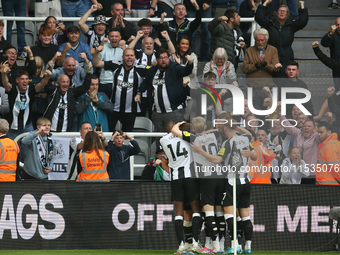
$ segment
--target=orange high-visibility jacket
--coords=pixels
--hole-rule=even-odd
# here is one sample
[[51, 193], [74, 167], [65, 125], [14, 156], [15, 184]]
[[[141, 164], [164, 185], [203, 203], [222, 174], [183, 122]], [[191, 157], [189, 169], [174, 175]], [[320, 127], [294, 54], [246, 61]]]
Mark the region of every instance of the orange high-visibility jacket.
[[91, 151], [93, 152], [83, 152], [79, 154], [79, 158], [80, 164], [82, 168], [82, 171], [78, 174], [77, 181], [98, 181], [109, 182], [109, 176], [107, 170], [107, 166], [109, 162], [109, 153], [106, 152], [102, 150], [98, 150], [100, 151], [98, 152], [102, 154], [103, 161], [99, 158], [95, 150]]
[[252, 144], [257, 155], [257, 160], [255, 161], [251, 160], [250, 156], [249, 159], [249, 176], [252, 178], [250, 182], [253, 184], [269, 184], [271, 183], [270, 178], [271, 180], [271, 171], [269, 171], [271, 165], [271, 161], [276, 158], [276, 154], [264, 146], [263, 147], [262, 143], [258, 140], [253, 143]]
[[337, 133], [332, 133], [329, 137], [324, 140], [318, 147], [318, 159], [316, 169], [316, 185], [340, 185], [340, 166], [339, 162], [340, 158], [340, 142], [338, 141], [338, 137]]
[[0, 138], [0, 181], [14, 181], [16, 180], [17, 160], [20, 150], [18, 145], [17, 142], [5, 136], [4, 136]]

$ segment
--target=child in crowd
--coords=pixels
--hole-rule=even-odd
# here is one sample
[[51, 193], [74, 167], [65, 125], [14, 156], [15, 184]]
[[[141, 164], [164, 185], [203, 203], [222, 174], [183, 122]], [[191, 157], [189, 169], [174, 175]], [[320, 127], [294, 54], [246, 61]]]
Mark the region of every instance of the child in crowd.
[[280, 184], [301, 184], [301, 178], [305, 178], [309, 176], [309, 170], [306, 165], [305, 161], [301, 159], [301, 153], [299, 148], [297, 147], [291, 147], [289, 150], [288, 155], [289, 157], [284, 159], [282, 163], [282, 174], [280, 182]]
[[[137, 142], [129, 135], [120, 130], [116, 130], [108, 144], [107, 151], [110, 155], [108, 169], [110, 179], [117, 179], [130, 180], [130, 156], [138, 154], [140, 152], [140, 148]], [[131, 140], [130, 141], [131, 145], [124, 145], [124, 141], [127, 139]]]
[[53, 167], [53, 151], [54, 141], [50, 132], [51, 126], [51, 122], [47, 118], [41, 117], [37, 120], [37, 130], [31, 131], [27, 136], [22, 139], [22, 144], [27, 146], [27, 152], [26, 157], [24, 163], [24, 167], [21, 179], [48, 179], [48, 173], [52, 171]]

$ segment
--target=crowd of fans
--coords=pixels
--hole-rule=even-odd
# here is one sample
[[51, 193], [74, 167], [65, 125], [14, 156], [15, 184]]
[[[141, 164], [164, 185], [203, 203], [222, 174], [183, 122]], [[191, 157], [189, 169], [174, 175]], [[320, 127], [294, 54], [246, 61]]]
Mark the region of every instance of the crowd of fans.
[[[322, 39], [320, 44], [331, 49], [331, 58], [323, 54], [317, 41], [310, 45], [318, 59], [333, 71], [334, 87], [327, 88], [327, 96], [319, 112], [315, 112], [312, 101], [300, 91], [308, 92], [308, 87], [299, 77], [299, 64], [295, 61], [292, 46], [295, 33], [308, 25], [308, 11], [303, 0], [296, 9], [295, 1], [287, 1], [288, 6], [278, 4], [278, 0], [186, 0], [182, 3], [165, 0], [151, 1], [135, 0], [117, 1], [107, 8], [107, 1], [64, 0], [36, 1], [37, 15], [47, 18], [39, 27], [38, 42], [34, 45], [26, 46], [23, 23], [18, 22], [18, 49], [11, 45], [11, 23], [8, 21], [7, 42], [3, 36], [4, 23], [0, 20], [0, 115], [1, 181], [13, 181], [21, 179], [48, 179], [48, 175], [53, 169], [54, 140], [51, 132], [81, 132], [70, 141], [70, 156], [67, 168], [66, 180], [107, 182], [111, 179], [130, 180], [130, 157], [142, 151], [137, 141], [127, 133], [134, 130], [136, 116], [151, 118], [156, 132], [163, 131], [169, 133], [155, 142], [155, 155], [146, 166], [141, 176], [144, 180], [171, 181], [171, 194], [175, 207], [175, 227], [179, 247], [176, 254], [183, 254], [188, 250], [198, 253], [224, 253], [226, 223], [232, 242], [225, 255], [242, 252], [241, 239], [244, 232], [243, 254], [250, 254], [253, 229], [249, 212], [251, 184], [303, 184], [340, 185], [340, 107], [339, 103], [340, 43], [340, 17]], [[242, 102], [234, 93], [239, 90], [237, 75], [240, 71], [247, 76], [248, 97]], [[207, 238], [204, 249], [199, 246], [198, 241], [201, 225], [200, 202], [204, 209]], [[233, 166], [237, 171], [237, 227], [233, 222]], [[254, 17], [260, 27], [251, 34], [250, 23], [240, 23], [241, 17]], [[58, 16], [81, 17], [77, 26], [69, 22], [62, 23], [57, 20]], [[11, 15], [7, 8], [16, 9], [17, 5], [10, 6], [10, 2], [23, 4], [23, 0], [14, 0], [3, 5], [5, 15]], [[201, 51], [197, 50], [196, 34], [201, 27]], [[12, 139], [25, 132], [30, 132], [20, 141], [21, 147]], [[161, 22], [153, 25], [148, 18], [157, 14]], [[243, 114], [235, 114], [234, 105], [244, 106]], [[203, 73], [198, 73], [198, 60], [205, 63]], [[139, 17], [140, 22], [129, 22], [123, 17]], [[210, 23], [201, 23], [201, 17], [214, 17]], [[19, 153], [24, 164], [22, 168], [16, 167]], [[237, 228], [239, 241], [233, 239], [233, 228]], [[102, 132], [112, 132], [111, 140], [107, 140]], [[25, 65], [17, 65], [17, 58], [25, 59]], [[115, 129], [119, 120], [123, 130]], [[329, 8], [338, 8], [334, 0]], [[252, 35], [256, 45], [249, 45]], [[93, 15], [94, 23], [86, 22]], [[325, 116], [328, 122], [319, 121]], [[165, 23], [167, 17], [174, 18]], [[127, 138], [131, 144], [123, 143]], [[190, 22], [187, 17], [195, 18]], [[216, 87], [225, 84], [224, 88]]]
[[[1, 98], [0, 113], [9, 123], [8, 137], [12, 139], [24, 132], [31, 132], [22, 142], [27, 147], [32, 146], [32, 142], [36, 136], [46, 137], [40, 127], [47, 125], [54, 132], [81, 131], [88, 123], [93, 131], [100, 122], [99, 137], [104, 132], [112, 132], [114, 137], [118, 136], [116, 129], [117, 121], [122, 122], [122, 132], [132, 132], [136, 116], [146, 116], [152, 120], [156, 132], [163, 131], [169, 120], [175, 123], [203, 115], [210, 130], [215, 119], [227, 112], [248, 129], [255, 132], [254, 139], [275, 154], [267, 164], [280, 167], [291, 155], [299, 150], [301, 161], [306, 165], [316, 166], [321, 141], [317, 134], [317, 124], [326, 113], [327, 120], [332, 123], [332, 113], [337, 116], [338, 110], [340, 51], [340, 17], [322, 39], [320, 44], [331, 49], [331, 59], [322, 53], [315, 41], [312, 46], [316, 55], [322, 62], [333, 70], [334, 87], [327, 90], [328, 96], [319, 113], [315, 113], [311, 99], [301, 105], [310, 112], [309, 116], [297, 105], [285, 105], [285, 116], [277, 109], [269, 116], [257, 116], [249, 111], [248, 100], [244, 101], [245, 113], [241, 116], [232, 116], [233, 96], [229, 89], [214, 89], [217, 84], [231, 84], [238, 88], [237, 73], [244, 72], [247, 86], [252, 88], [252, 106], [258, 110], [265, 110], [280, 106], [282, 88], [291, 87], [308, 89], [307, 85], [298, 78], [299, 66], [295, 60], [292, 48], [295, 32], [304, 28], [308, 21], [308, 12], [303, 0], [297, 10], [294, 1], [287, 1], [288, 6], [280, 5], [275, 0], [213, 1], [199, 1], [193, 0], [175, 4], [169, 1], [129, 1], [112, 3], [109, 14], [106, 1], [89, 1], [54, 0], [50, 1], [36, 1], [36, 16], [46, 17], [45, 21], [39, 24], [38, 40], [36, 45], [27, 46], [21, 33], [26, 31], [18, 29], [18, 50], [11, 43], [11, 24], [8, 22], [7, 40], [2, 37], [4, 24], [0, 20], [0, 49], [1, 65], [0, 94]], [[253, 17], [261, 28], [250, 34], [250, 23], [240, 23], [240, 17]], [[29, 170], [23, 172], [28, 176], [39, 179], [45, 179], [51, 166], [45, 164], [39, 175], [30, 174]], [[55, 16], [80, 17], [78, 26], [68, 22], [60, 23]], [[212, 96], [208, 97], [205, 113], [201, 112], [202, 106], [201, 95], [207, 91]], [[273, 174], [264, 183], [279, 183], [282, 173]], [[302, 94], [291, 92], [284, 94], [285, 99], [302, 99]], [[196, 35], [199, 26], [201, 30], [200, 52], [196, 50]], [[19, 7], [6, 5], [4, 9], [4, 15], [9, 15]], [[76, 146], [86, 138], [84, 133], [80, 140], [74, 141], [77, 158], [82, 146]], [[133, 144], [126, 154], [133, 155], [139, 152], [138, 144]], [[309, 171], [307, 180], [301, 183], [315, 183], [315, 173]], [[281, 124], [287, 118], [296, 120], [296, 127]], [[331, 126], [335, 134], [340, 134], [337, 118]], [[203, 73], [197, 73], [198, 61], [205, 62]], [[160, 16], [160, 22], [154, 25], [147, 17]], [[140, 22], [129, 22], [123, 17], [140, 17]], [[210, 23], [201, 23], [201, 17], [214, 17]], [[160, 165], [156, 154], [151, 165], [156, 168]], [[119, 167], [112, 167], [110, 178], [119, 172]], [[24, 158], [32, 152], [23, 147], [22, 152]], [[104, 159], [100, 146], [96, 150], [99, 158]], [[75, 179], [74, 171], [68, 171], [68, 179]], [[16, 59], [25, 59], [25, 64], [19, 66]], [[123, 172], [113, 178], [128, 178]], [[253, 35], [256, 45], [250, 46], [250, 39]], [[264, 120], [269, 117], [278, 120], [271, 123]], [[116, 153], [109, 142], [107, 150]], [[108, 166], [116, 164], [111, 156]], [[120, 133], [123, 138], [133, 139], [124, 133]], [[87, 22], [88, 18], [94, 16], [94, 22]], [[163, 20], [169, 17], [174, 17], [169, 22]], [[119, 161], [126, 162], [124, 155]], [[190, 22], [187, 17], [196, 18]], [[252, 176], [255, 182], [259, 178]], [[18, 28], [23, 24], [17, 22]]]

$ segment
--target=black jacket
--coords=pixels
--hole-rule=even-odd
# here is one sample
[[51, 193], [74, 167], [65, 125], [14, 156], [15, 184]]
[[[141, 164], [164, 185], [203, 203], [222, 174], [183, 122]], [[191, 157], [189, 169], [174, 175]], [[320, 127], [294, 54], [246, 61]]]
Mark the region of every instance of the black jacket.
[[340, 61], [337, 61], [327, 56], [323, 53], [319, 47], [314, 47], [316, 48], [313, 48], [315, 54], [321, 62], [334, 71], [338, 73], [340, 73]]
[[[190, 89], [187, 85], [185, 88], [187, 93], [183, 90], [183, 77], [187, 76], [187, 75], [191, 74], [193, 68], [193, 64], [189, 65], [188, 63], [185, 67], [180, 65], [176, 62], [170, 62], [169, 66], [166, 70], [164, 75], [166, 87], [172, 110], [176, 110], [179, 105], [184, 103], [187, 97], [187, 94], [190, 94]], [[141, 84], [138, 90], [139, 94], [149, 89], [152, 89], [154, 77], [158, 69], [158, 66], [153, 66], [149, 71], [144, 80]], [[153, 104], [153, 95], [149, 101], [150, 101], [150, 105]]]
[[267, 43], [277, 48], [280, 62], [284, 67], [287, 62], [294, 59], [294, 54], [291, 46], [294, 40], [294, 35], [296, 31], [303, 29], [307, 25], [308, 19], [308, 10], [299, 8], [299, 18], [294, 21], [291, 19], [286, 20], [285, 24], [281, 28], [276, 16], [270, 16], [269, 7], [267, 6], [260, 5], [255, 15], [255, 21], [262, 27], [268, 30], [269, 34], [269, 39]]
[[[36, 68], [36, 63], [34, 59], [28, 61], [28, 65], [26, 66], [18, 66], [16, 62], [11, 68], [11, 71], [7, 74], [9, 81], [10, 84], [15, 84], [16, 82], [16, 75], [19, 70], [24, 70], [28, 72], [29, 76], [33, 76], [35, 74]], [[2, 75], [0, 72], [0, 86], [3, 86], [2, 81]]]
[[[239, 15], [243, 18], [249, 17], [253, 17], [255, 16], [255, 12], [256, 11], [252, 10], [252, 7], [250, 3], [250, 0], [244, 0], [241, 4], [239, 10]], [[251, 22], [241, 22], [240, 24], [240, 28], [242, 31], [243, 35], [246, 34], [249, 29], [251, 25]], [[268, 13], [272, 13], [272, 5], [271, 3], [267, 5], [268, 11]], [[264, 2], [264, 0], [263, 1], [260, 2]]]
[[[165, 30], [168, 32], [170, 39], [175, 46], [177, 45], [177, 41], [180, 37], [181, 35], [185, 35], [189, 37], [191, 42], [193, 33], [195, 32], [201, 23], [201, 9], [198, 11], [196, 11], [196, 17], [192, 22], [187, 19], [181, 24], [178, 26], [177, 22], [174, 19], [168, 22], [163, 22], [163, 23], [159, 25], [159, 32], [161, 32]], [[159, 36], [160, 39], [163, 36]]]
[[[31, 47], [32, 52], [34, 56], [38, 56], [42, 58], [44, 62], [45, 67], [47, 63], [53, 58], [55, 54], [58, 50], [59, 47], [60, 46], [51, 44], [46, 47], [42, 46], [41, 42], [39, 40], [37, 44], [37, 45]], [[26, 63], [28, 62], [28, 58], [26, 58]]]
[[[125, 26], [124, 30], [123, 28], [120, 28], [122, 39], [126, 41], [126, 43], [131, 36], [136, 36], [137, 33], [134, 24], [124, 19], [123, 20]], [[108, 34], [110, 29], [112, 26], [113, 22], [113, 18], [112, 18], [107, 22], [108, 24], [106, 34]]]
[[[67, 103], [68, 101], [67, 109], [68, 117], [67, 132], [73, 125], [74, 118], [75, 112], [75, 107], [76, 99], [86, 93], [90, 87], [91, 81], [90, 76], [88, 73], [87, 75], [84, 82], [82, 86], [76, 87], [69, 87], [67, 91]], [[60, 99], [62, 95], [59, 90], [58, 87], [49, 83], [49, 84], [45, 86], [45, 91], [47, 94], [47, 107], [43, 116], [52, 121], [53, 116], [58, 106]]]

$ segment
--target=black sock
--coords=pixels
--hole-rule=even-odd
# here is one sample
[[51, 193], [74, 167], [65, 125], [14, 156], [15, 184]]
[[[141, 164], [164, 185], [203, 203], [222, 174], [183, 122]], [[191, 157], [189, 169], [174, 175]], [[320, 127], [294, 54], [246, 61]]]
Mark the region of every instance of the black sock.
[[216, 241], [217, 235], [218, 233], [217, 228], [216, 221], [214, 216], [208, 216], [210, 217], [206, 217], [206, 226], [208, 230], [209, 234], [210, 232], [210, 236], [212, 240], [212, 241]]
[[191, 245], [192, 241], [192, 226], [188, 227], [184, 226], [185, 242], [190, 243]]
[[175, 229], [178, 242], [179, 246], [180, 245], [184, 238], [183, 231], [183, 219], [179, 220], [178, 218], [176, 221], [175, 219]]
[[203, 218], [204, 222], [204, 223], [205, 228], [204, 226], [205, 233], [206, 238], [207, 237], [211, 237], [207, 224], [206, 218]]
[[192, 232], [193, 238], [194, 238], [196, 242], [198, 242], [198, 238], [200, 230], [201, 224], [201, 218], [196, 216], [192, 218]]
[[245, 240], [248, 241], [252, 240], [253, 228], [253, 226], [250, 220], [249, 219], [247, 220], [242, 222], [243, 224], [244, 233], [245, 237]]
[[241, 221], [237, 221], [237, 235], [238, 243], [241, 244], [241, 242], [243, 235], [243, 222]]
[[233, 226], [234, 228], [233, 223], [233, 217], [230, 218], [229, 217], [226, 221], [228, 226], [228, 232], [231, 239], [232, 241], [234, 237], [233, 236]]
[[216, 219], [218, 230], [219, 239], [221, 240], [222, 237], [225, 237], [226, 225], [225, 219], [224, 216], [218, 216], [220, 217], [216, 217]]

